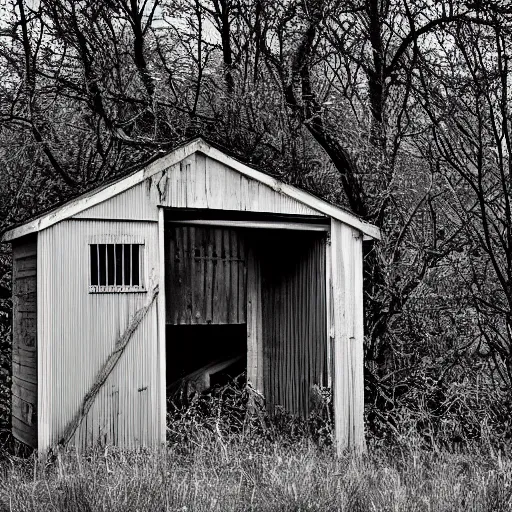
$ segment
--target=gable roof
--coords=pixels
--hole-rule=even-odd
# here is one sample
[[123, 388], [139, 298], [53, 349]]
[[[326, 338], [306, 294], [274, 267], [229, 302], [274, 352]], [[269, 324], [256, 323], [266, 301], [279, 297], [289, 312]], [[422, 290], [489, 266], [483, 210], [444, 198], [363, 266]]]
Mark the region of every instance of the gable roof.
[[141, 169], [110, 183], [108, 183], [81, 195], [56, 208], [4, 233], [1, 241], [10, 241], [26, 235], [40, 231], [71, 217], [91, 207], [101, 203], [129, 189], [169, 167], [176, 164], [195, 153], [199, 152], [235, 170], [246, 177], [265, 184], [277, 192], [290, 197], [325, 215], [336, 219], [357, 229], [372, 239], [380, 239], [380, 232], [377, 227], [362, 220], [358, 217], [315, 196], [301, 189], [284, 183], [239, 161], [207, 143], [202, 138], [196, 138], [188, 143], [153, 161]]

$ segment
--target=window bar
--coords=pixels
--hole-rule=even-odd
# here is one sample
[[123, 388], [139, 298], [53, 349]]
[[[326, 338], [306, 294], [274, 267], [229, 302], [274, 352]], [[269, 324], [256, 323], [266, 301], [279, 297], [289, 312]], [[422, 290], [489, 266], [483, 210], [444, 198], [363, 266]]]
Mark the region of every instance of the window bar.
[[138, 244], [133, 244], [136, 269], [134, 271], [134, 285], [138, 288], [142, 287], [141, 286], [140, 265], [140, 245]]
[[142, 272], [143, 264], [142, 266], [143, 253], [142, 249], [143, 247], [142, 245], [138, 245], [138, 251], [139, 259], [138, 257], [139, 263], [139, 286], [141, 289], [143, 285], [142, 278]]
[[122, 266], [121, 285], [125, 283], [125, 250], [126, 244], [122, 244], [120, 245], [121, 249], [122, 261]]
[[96, 244], [96, 252], [97, 272], [97, 280], [98, 290], [100, 289], [101, 283], [100, 278], [101, 274], [100, 269], [100, 259], [99, 244]]
[[115, 260], [115, 277], [114, 282], [117, 287], [122, 285], [122, 277], [120, 274], [122, 270], [122, 263], [121, 259], [122, 255], [122, 244], [115, 244], [114, 256]]
[[105, 244], [105, 255], [104, 253], [105, 261], [105, 286], [108, 286], [109, 282], [109, 277], [108, 258], [108, 244]]
[[107, 269], [108, 267], [107, 276], [107, 286], [115, 286], [115, 271], [116, 267], [115, 256], [115, 244], [107, 244]]
[[132, 252], [133, 256], [132, 269], [132, 286], [134, 287], [138, 287], [139, 283], [139, 278], [138, 274], [139, 270], [139, 246], [135, 244], [132, 244]]
[[134, 245], [132, 244], [129, 245], [130, 249], [130, 270], [129, 274], [130, 280], [130, 284], [129, 282], [130, 287], [132, 286], [133, 274], [133, 249]]

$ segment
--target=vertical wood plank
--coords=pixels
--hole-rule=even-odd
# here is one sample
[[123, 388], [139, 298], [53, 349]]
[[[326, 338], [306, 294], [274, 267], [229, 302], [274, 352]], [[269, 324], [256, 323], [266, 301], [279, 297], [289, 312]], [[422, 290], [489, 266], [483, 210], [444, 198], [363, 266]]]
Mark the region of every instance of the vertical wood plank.
[[207, 170], [207, 201], [210, 209], [223, 209], [224, 205], [224, 195], [226, 179], [226, 174], [227, 170], [224, 165], [217, 161], [209, 158], [208, 157], [206, 162]]
[[213, 258], [214, 247], [215, 239], [212, 230], [207, 230], [206, 259], [206, 271], [205, 294], [205, 315], [206, 323], [212, 323], [213, 319], [213, 281], [214, 277]]
[[196, 174], [194, 192], [195, 190], [193, 207], [198, 208], [209, 208], [209, 201], [208, 203], [209, 196], [208, 192], [206, 158], [204, 154], [197, 153], [195, 156], [195, 172]]
[[214, 244], [213, 257], [213, 295], [212, 316], [212, 320], [214, 324], [222, 323], [222, 317], [226, 306], [222, 303], [224, 296], [224, 294], [222, 290], [224, 277], [223, 272], [223, 267], [221, 258], [222, 244], [222, 233], [221, 229], [215, 228], [213, 231]]
[[331, 223], [332, 249], [333, 292], [334, 326], [334, 391], [335, 438], [337, 454], [342, 454], [349, 446], [349, 428], [351, 411], [349, 406], [348, 385], [348, 377], [350, 373], [349, 355], [347, 350], [348, 340], [347, 332], [346, 303], [345, 289], [347, 281], [345, 273], [345, 264], [346, 254], [351, 245], [345, 246], [343, 236], [343, 226], [332, 219]]
[[245, 301], [245, 298], [239, 296], [238, 269], [239, 265], [238, 246], [238, 240], [237, 231], [233, 230], [229, 230], [230, 262], [229, 268], [230, 274], [231, 296], [229, 307], [229, 315], [228, 319], [229, 323], [234, 323], [243, 322], [243, 319], [239, 317], [239, 303]]
[[294, 401], [294, 392], [296, 388], [295, 378], [296, 378], [295, 370], [292, 366], [291, 358], [293, 357], [292, 340], [295, 321], [294, 315], [295, 303], [297, 299], [293, 289], [293, 278], [293, 273], [285, 282], [283, 292], [283, 306], [285, 322], [285, 331], [284, 335], [285, 343], [282, 348], [281, 352], [281, 356], [284, 362], [286, 378], [281, 384], [284, 389], [284, 405], [288, 410], [293, 412], [297, 411]]
[[175, 207], [180, 206], [180, 194], [181, 188], [180, 184], [181, 168], [180, 164], [178, 163], [169, 168], [167, 172], [169, 177], [168, 182], [169, 191], [167, 195], [168, 199], [168, 203], [166, 205]]
[[175, 302], [176, 298], [175, 298], [177, 290], [175, 285], [176, 261], [176, 254], [175, 231], [173, 228], [168, 230], [167, 250], [165, 254], [166, 264], [168, 271], [166, 282], [166, 294], [167, 298], [166, 305], [166, 315], [168, 323], [174, 323], [176, 319], [173, 316], [176, 309]]
[[181, 278], [183, 270], [183, 244], [182, 229], [180, 228], [173, 231], [174, 237], [174, 284], [171, 295], [174, 305], [173, 322], [176, 326], [179, 322], [179, 317], [183, 302], [183, 294]]
[[276, 193], [272, 189], [265, 185], [259, 183], [257, 189], [258, 200], [257, 198], [259, 212], [260, 211], [272, 212], [276, 212], [275, 205], [276, 197]]
[[237, 251], [239, 261], [237, 266], [238, 288], [238, 321], [241, 323], [247, 321], [246, 316], [246, 287], [247, 269], [246, 265], [247, 259], [246, 237], [239, 237]]
[[247, 379], [255, 389], [262, 393], [264, 391], [263, 387], [262, 342], [262, 331], [261, 310], [262, 306], [261, 299], [261, 276], [260, 263], [255, 254], [253, 249], [249, 247], [247, 255]]
[[249, 184], [249, 180], [244, 176], [240, 174], [239, 180], [240, 178], [240, 208], [242, 211], [246, 211], [250, 209], [249, 204], [250, 206]]
[[326, 308], [326, 331], [327, 339], [325, 340], [327, 357], [326, 363], [327, 383], [328, 388], [332, 389], [332, 348], [331, 343], [333, 326], [331, 309], [332, 307], [331, 301], [332, 289], [332, 277], [331, 254], [332, 250], [331, 245], [331, 235], [329, 231], [325, 246], [325, 286]]
[[300, 297], [299, 311], [304, 311], [306, 314], [299, 314], [299, 335], [301, 340], [305, 340], [301, 343], [301, 359], [300, 363], [301, 371], [299, 375], [301, 376], [299, 389], [300, 391], [300, 398], [299, 409], [303, 410], [307, 418], [309, 414], [310, 387], [315, 383], [317, 374], [319, 353], [317, 347], [320, 343], [314, 341], [319, 332], [315, 331], [317, 314], [307, 314], [308, 312], [315, 311], [314, 295], [318, 297], [317, 290], [318, 277], [315, 271], [315, 266], [321, 267], [321, 259], [317, 259], [315, 249], [317, 244], [313, 244], [309, 251], [306, 262], [302, 264], [305, 268], [299, 274], [299, 280], [298, 293]]
[[204, 260], [205, 253], [204, 248], [205, 240], [204, 235], [205, 231], [202, 229], [197, 229], [195, 233], [195, 248], [193, 257], [195, 261], [194, 299], [193, 323], [199, 324], [203, 322], [204, 314], [205, 276], [205, 258]]
[[188, 326], [193, 323], [194, 297], [195, 266], [195, 260], [194, 256], [195, 246], [195, 226], [190, 226], [186, 229], [187, 237], [187, 247], [186, 260], [187, 264], [186, 269], [186, 279], [185, 277], [186, 286], [185, 295], [186, 299], [185, 322]]
[[363, 251], [362, 244], [363, 238], [361, 234], [353, 231], [353, 241], [354, 295], [354, 333], [352, 341], [354, 380], [354, 400], [355, 404], [354, 427], [355, 449], [360, 452], [366, 451], [366, 444], [364, 434], [364, 315], [363, 304], [364, 300], [363, 289]]
[[253, 180], [249, 180], [247, 186], [248, 184], [248, 193], [249, 201], [247, 205], [247, 210], [252, 211], [265, 211], [264, 208], [260, 209], [259, 200], [259, 188], [260, 184]]
[[[158, 325], [157, 329], [158, 341], [157, 345], [158, 349], [159, 382], [157, 415], [158, 419], [158, 436], [160, 443], [165, 443], [166, 439], [166, 352], [166, 298], [165, 245], [165, 237], [164, 212], [163, 208], [159, 208], [158, 239], [158, 273], [159, 293], [157, 307], [157, 317]], [[172, 294], [172, 289], [168, 291]]]
[[271, 310], [274, 305], [271, 295], [272, 290], [266, 281], [268, 278], [268, 273], [264, 267], [266, 261], [260, 260], [260, 286], [261, 320], [261, 337], [262, 371], [260, 376], [263, 389], [267, 403], [267, 408], [271, 410], [271, 403], [270, 396], [274, 391], [275, 387], [274, 382], [275, 377], [272, 364], [275, 359], [274, 348], [272, 341], [275, 336], [275, 325], [271, 320], [271, 315], [278, 312], [271, 313]]
[[233, 301], [236, 301], [236, 295], [234, 296], [234, 290], [231, 281], [231, 266], [235, 263], [231, 256], [231, 229], [224, 229], [222, 232], [222, 244], [223, 244], [221, 257], [222, 257], [223, 272], [224, 276], [223, 299], [225, 310], [223, 315], [224, 319], [224, 323], [228, 324], [232, 322], [232, 305]]
[[185, 173], [187, 184], [187, 208], [199, 208], [204, 207], [205, 181], [205, 168], [200, 164], [204, 164], [204, 160], [198, 161], [198, 155], [194, 154], [186, 159]]
[[187, 324], [188, 315], [190, 280], [190, 275], [189, 268], [190, 268], [188, 239], [189, 237], [189, 228], [185, 226], [181, 228], [182, 242], [182, 252], [183, 256], [182, 261], [182, 269], [179, 278], [181, 285], [181, 296], [182, 306], [180, 309], [179, 324]]
[[231, 169], [226, 169], [224, 180], [223, 209], [228, 210], [241, 210], [241, 181], [240, 179], [241, 175]]
[[179, 165], [180, 169], [179, 175], [178, 190], [178, 202], [177, 207], [187, 207], [187, 190], [188, 182], [187, 178], [189, 174], [187, 167], [190, 168], [190, 163], [187, 162], [187, 160], [182, 160]]
[[[319, 285], [318, 296], [324, 297], [325, 310], [323, 314], [324, 318], [318, 317], [316, 319], [318, 323], [315, 327], [315, 332], [320, 331], [322, 327], [319, 322], [327, 322], [328, 311], [326, 297], [327, 284], [326, 275], [326, 249], [327, 235], [318, 246], [318, 258], [320, 258], [322, 262], [322, 267], [317, 277], [317, 281]], [[325, 343], [319, 343], [322, 353], [320, 360], [319, 376], [321, 376], [321, 385], [329, 387], [327, 382], [328, 378], [327, 374], [328, 362], [327, 354], [328, 344], [328, 332], [327, 327], [325, 327], [323, 339]]]
[[331, 261], [333, 281], [334, 337], [333, 359], [334, 363], [334, 403], [336, 448], [339, 455], [347, 450], [363, 451], [365, 447], [363, 424], [363, 401], [362, 322], [362, 274], [358, 277], [362, 263], [355, 268], [355, 259], [363, 255], [358, 248], [358, 239], [354, 237], [354, 229], [332, 219], [331, 230], [332, 240], [332, 257]]
[[264, 370], [263, 355], [263, 327], [262, 314], [263, 316], [262, 305], [261, 262], [257, 261], [255, 263], [255, 304], [256, 308], [255, 323], [256, 355], [256, 384], [257, 390], [263, 394], [265, 392], [263, 380], [264, 376], [263, 374]]
[[345, 275], [346, 283], [345, 287], [346, 326], [347, 332], [346, 349], [348, 368], [346, 381], [347, 387], [347, 392], [348, 406], [350, 410], [348, 428], [348, 436], [349, 446], [353, 446], [355, 442], [355, 433], [354, 429], [356, 409], [354, 390], [354, 363], [352, 349], [352, 343], [354, 336], [354, 302], [355, 298], [354, 289], [354, 271], [353, 262], [354, 240], [352, 230], [347, 226], [343, 226], [343, 237], [345, 241]]
[[246, 368], [247, 382], [256, 389], [256, 365], [255, 361], [256, 357], [256, 342], [255, 315], [256, 312], [253, 305], [255, 302], [255, 265], [253, 249], [251, 247], [248, 252], [247, 265], [247, 357]]
[[205, 160], [205, 202], [207, 208], [214, 208], [213, 202], [214, 198], [214, 190], [212, 187], [212, 183], [214, 183], [215, 179], [213, 175], [214, 171], [211, 164], [211, 160], [204, 156]]

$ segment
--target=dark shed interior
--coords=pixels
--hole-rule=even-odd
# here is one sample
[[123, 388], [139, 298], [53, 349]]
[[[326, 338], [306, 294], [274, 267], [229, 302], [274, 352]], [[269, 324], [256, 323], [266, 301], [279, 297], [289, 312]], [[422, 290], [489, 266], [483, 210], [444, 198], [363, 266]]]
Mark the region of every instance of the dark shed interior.
[[[326, 386], [327, 372], [326, 296], [325, 283], [325, 233], [275, 229], [253, 229], [213, 226], [183, 225], [167, 223], [165, 235], [166, 259], [167, 388], [169, 397], [180, 389], [190, 393], [203, 391], [229, 377], [235, 377], [245, 371], [254, 377], [255, 371], [261, 378], [263, 392], [270, 412], [278, 405], [297, 415], [307, 416], [310, 410], [311, 390], [314, 385]], [[248, 362], [250, 343], [256, 343], [262, 356], [258, 363]], [[252, 304], [248, 312], [248, 300]]]

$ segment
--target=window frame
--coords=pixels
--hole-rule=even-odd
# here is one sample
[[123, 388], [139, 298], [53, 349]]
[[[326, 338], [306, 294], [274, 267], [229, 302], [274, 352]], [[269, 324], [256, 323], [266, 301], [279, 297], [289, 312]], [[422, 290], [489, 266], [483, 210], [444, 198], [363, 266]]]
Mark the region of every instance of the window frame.
[[[87, 246], [88, 278], [88, 294], [116, 293], [143, 293], [147, 292], [146, 283], [145, 266], [145, 240], [140, 237], [135, 237], [127, 235], [101, 235], [90, 237]], [[105, 252], [107, 279], [108, 283], [108, 245], [138, 246], [138, 268], [139, 284], [108, 285], [92, 284], [92, 272], [93, 264], [91, 246], [97, 245], [97, 258], [96, 263], [99, 272], [100, 257], [99, 250], [99, 245], [105, 245]], [[133, 269], [130, 276], [130, 281], [133, 277]], [[125, 274], [123, 269], [122, 276], [124, 281]], [[114, 280], [117, 274], [114, 270]]]

